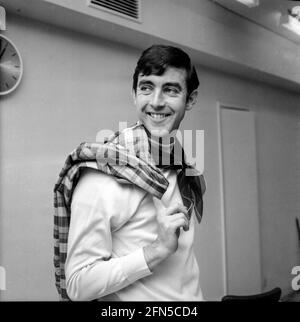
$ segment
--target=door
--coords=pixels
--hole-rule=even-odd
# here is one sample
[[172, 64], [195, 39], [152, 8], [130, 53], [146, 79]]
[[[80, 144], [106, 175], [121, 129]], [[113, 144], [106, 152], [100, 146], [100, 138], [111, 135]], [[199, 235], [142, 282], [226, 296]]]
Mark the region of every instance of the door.
[[220, 120], [220, 141], [221, 145], [223, 212], [224, 243], [225, 287], [225, 294], [234, 294], [238, 295], [258, 293], [261, 292], [261, 272], [260, 249], [260, 240], [258, 206], [257, 179], [256, 151], [255, 132], [255, 120], [254, 113], [250, 111], [226, 106], [220, 106], [219, 112]]

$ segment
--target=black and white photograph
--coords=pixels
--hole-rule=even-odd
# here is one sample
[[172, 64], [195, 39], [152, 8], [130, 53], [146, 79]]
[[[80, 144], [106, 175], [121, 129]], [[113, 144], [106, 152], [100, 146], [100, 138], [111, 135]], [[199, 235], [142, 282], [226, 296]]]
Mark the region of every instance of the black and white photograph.
[[[212, 302], [300, 302], [300, 1], [279, 0], [0, 0], [0, 302], [96, 302], [98, 319], [126, 318], [169, 317], [198, 319], [201, 315], [201, 304]], [[126, 303], [133, 304], [126, 309], [117, 309]]]

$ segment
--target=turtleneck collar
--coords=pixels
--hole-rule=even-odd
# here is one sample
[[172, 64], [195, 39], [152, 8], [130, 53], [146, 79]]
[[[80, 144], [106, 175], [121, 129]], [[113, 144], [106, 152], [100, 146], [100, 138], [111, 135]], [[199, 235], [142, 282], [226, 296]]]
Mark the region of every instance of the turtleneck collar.
[[184, 160], [184, 155], [182, 147], [178, 140], [176, 136], [177, 131], [172, 133], [172, 135], [162, 136], [164, 137], [158, 137], [153, 135], [147, 130], [145, 126], [143, 126], [147, 135], [148, 139], [149, 147], [149, 152], [156, 166], [160, 168], [182, 168], [185, 163]]

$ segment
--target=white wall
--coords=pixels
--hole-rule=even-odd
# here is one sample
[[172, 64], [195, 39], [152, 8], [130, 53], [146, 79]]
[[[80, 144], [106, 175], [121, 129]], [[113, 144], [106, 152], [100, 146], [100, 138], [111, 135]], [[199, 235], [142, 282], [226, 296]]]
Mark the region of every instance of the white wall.
[[[9, 28], [6, 35], [13, 39], [22, 54], [24, 62], [24, 77], [19, 88], [12, 95], [0, 98], [0, 192], [0, 265], [6, 269], [7, 281], [7, 290], [0, 293], [1, 300], [56, 300], [57, 296], [54, 285], [52, 238], [53, 216], [53, 187], [66, 155], [81, 142], [94, 140], [98, 130], [105, 128], [117, 129], [119, 121], [128, 121], [128, 125], [135, 121], [135, 112], [130, 98], [132, 73], [140, 51], [132, 48], [14, 16], [8, 14]], [[205, 214], [197, 238], [196, 249], [200, 262], [204, 295], [209, 299], [217, 299], [223, 295], [223, 273], [219, 152], [217, 113], [218, 102], [249, 107], [257, 116], [257, 127], [259, 206], [261, 226], [263, 275], [265, 288], [279, 285], [285, 289], [289, 289], [291, 268], [299, 262], [298, 248], [294, 217], [299, 214], [299, 202], [296, 195], [300, 185], [295, 175], [300, 159], [296, 149], [300, 96], [295, 94], [241, 79], [198, 66], [201, 85], [198, 107], [188, 113], [182, 128], [205, 129], [205, 169], [208, 188], [205, 197]]]

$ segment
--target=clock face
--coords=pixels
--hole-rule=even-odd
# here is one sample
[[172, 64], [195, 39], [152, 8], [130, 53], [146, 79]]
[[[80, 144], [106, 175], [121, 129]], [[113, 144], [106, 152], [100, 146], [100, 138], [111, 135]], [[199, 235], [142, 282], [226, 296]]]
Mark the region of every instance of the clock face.
[[0, 95], [4, 95], [9, 93], [13, 91], [18, 85], [21, 79], [23, 69], [21, 57], [15, 45], [6, 37], [0, 34]]

